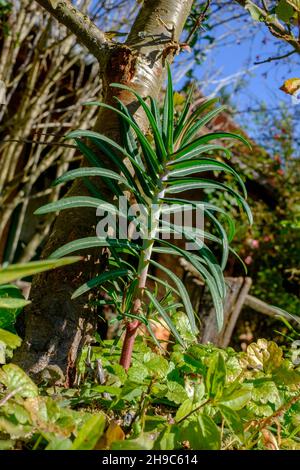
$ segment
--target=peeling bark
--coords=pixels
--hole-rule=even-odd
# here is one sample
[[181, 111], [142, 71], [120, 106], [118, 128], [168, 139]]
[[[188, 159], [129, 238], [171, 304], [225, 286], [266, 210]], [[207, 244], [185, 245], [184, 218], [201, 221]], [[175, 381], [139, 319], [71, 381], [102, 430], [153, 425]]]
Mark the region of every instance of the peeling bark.
[[[87, 297], [83, 296], [71, 301], [71, 293], [80, 285], [100, 272], [98, 257], [95, 253], [80, 263], [36, 276], [33, 281], [31, 295], [32, 304], [26, 309], [24, 339], [23, 343], [14, 357], [14, 361], [22, 366], [32, 375], [37, 377], [46, 367], [55, 366], [61, 370], [67, 385], [73, 382], [77, 354], [81, 347], [90, 341], [95, 327], [95, 317], [92, 310], [87, 307]], [[103, 102], [114, 104], [113, 96], [117, 95], [123, 102], [129, 106], [140, 126], [146, 130], [147, 122], [130, 93], [122, 90], [113, 89], [108, 85], [113, 82], [121, 82], [134, 88], [143, 96], [157, 96], [163, 80], [166, 54], [176, 51], [176, 45], [192, 5], [192, 0], [145, 0], [140, 10], [125, 44], [112, 44], [105, 62], [106, 66], [102, 69], [103, 91]], [[44, 259], [60, 246], [72, 240], [95, 234], [96, 218], [94, 210], [72, 209], [58, 215], [43, 253]], [[115, 114], [105, 109], [100, 109], [95, 128], [96, 130], [116, 140], [120, 140], [119, 121]], [[75, 181], [67, 196], [89, 194], [82, 181]], [[99, 185], [100, 180], [93, 181]], [[46, 2], [39, 0], [40, 5]], [[76, 27], [71, 30], [76, 33]], [[172, 55], [167, 60], [172, 61]]]

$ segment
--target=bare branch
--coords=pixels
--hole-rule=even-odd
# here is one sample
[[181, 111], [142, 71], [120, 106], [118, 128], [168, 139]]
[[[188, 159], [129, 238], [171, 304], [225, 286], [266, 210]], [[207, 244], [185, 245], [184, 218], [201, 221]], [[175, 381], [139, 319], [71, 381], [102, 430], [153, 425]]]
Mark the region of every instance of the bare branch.
[[54, 2], [50, 0], [35, 0], [55, 18], [62, 24], [68, 28], [78, 39], [79, 42], [86, 47], [93, 56], [99, 61], [103, 61], [103, 54], [107, 49], [111, 42], [106, 36], [104, 32], [99, 29], [90, 19], [88, 16], [82, 13], [68, 0]]
[[206, 4], [203, 10], [198, 16], [195, 21], [190, 33], [189, 34], [187, 40], [186, 38], [186, 43], [189, 44], [190, 44], [196, 32], [201, 25], [201, 23], [205, 20], [207, 12], [210, 6], [210, 0], [207, 0]]
[[19, 139], [5, 139], [1, 141], [4, 143], [10, 142], [23, 143], [21, 144], [28, 143], [33, 143], [39, 145], [47, 145], [55, 146], [72, 148], [76, 149], [77, 147], [74, 145], [70, 144], [66, 144], [59, 142], [42, 142], [38, 140], [34, 140], [30, 139], [21, 138]]
[[254, 65], [258, 65], [271, 62], [274, 61], [286, 58], [298, 52], [296, 50], [292, 50], [285, 54], [278, 56], [274, 57], [270, 57], [264, 60], [260, 61], [258, 61], [254, 62]]

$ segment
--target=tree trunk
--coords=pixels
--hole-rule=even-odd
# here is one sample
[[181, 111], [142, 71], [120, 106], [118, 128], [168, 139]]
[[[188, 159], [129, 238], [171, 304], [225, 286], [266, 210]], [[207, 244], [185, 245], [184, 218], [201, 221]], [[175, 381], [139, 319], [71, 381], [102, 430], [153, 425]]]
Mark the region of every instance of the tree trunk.
[[[97, 255], [86, 256], [80, 263], [36, 276], [32, 282], [31, 299], [32, 303], [25, 311], [24, 341], [14, 357], [14, 361], [22, 366], [33, 376], [40, 374], [48, 366], [59, 368], [66, 384], [71, 383], [74, 376], [76, 356], [81, 347], [90, 341], [95, 327], [95, 317], [92, 310], [86, 305], [87, 297], [82, 296], [75, 300], [71, 300], [71, 294], [80, 285], [96, 275], [101, 269]], [[113, 96], [117, 95], [131, 109], [140, 125], [145, 128], [147, 122], [130, 93], [110, 88], [109, 83], [120, 82], [135, 88], [143, 96], [156, 96], [160, 89], [164, 76], [165, 59], [171, 60], [178, 47], [178, 40], [192, 5], [192, 0], [145, 0], [133, 25], [131, 31], [125, 44], [114, 44], [108, 52], [102, 72], [103, 90], [103, 102], [114, 104]], [[57, 248], [70, 241], [95, 234], [96, 219], [95, 212], [86, 209], [67, 210], [59, 214], [52, 228], [51, 234], [43, 252], [43, 258], [47, 257]], [[115, 114], [101, 108], [95, 127], [96, 130], [116, 140], [120, 139], [119, 122]], [[89, 194], [82, 181], [75, 181], [67, 196]]]

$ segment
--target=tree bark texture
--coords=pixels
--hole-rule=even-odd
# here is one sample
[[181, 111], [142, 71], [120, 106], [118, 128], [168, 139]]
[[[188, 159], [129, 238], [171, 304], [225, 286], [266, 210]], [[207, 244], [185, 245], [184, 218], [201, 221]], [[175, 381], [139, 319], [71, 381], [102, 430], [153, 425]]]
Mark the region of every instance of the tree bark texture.
[[[35, 277], [32, 284], [31, 297], [32, 304], [25, 311], [24, 341], [14, 357], [14, 361], [22, 366], [33, 376], [39, 375], [45, 368], [54, 366], [60, 370], [67, 385], [73, 381], [77, 355], [81, 347], [90, 341], [95, 327], [95, 316], [87, 304], [87, 297], [83, 296], [71, 301], [71, 294], [80, 285], [100, 272], [99, 255], [80, 253], [85, 256], [83, 261], [71, 266], [39, 275]], [[147, 122], [132, 95], [125, 91], [111, 88], [109, 83], [116, 82], [128, 85], [136, 90], [143, 96], [157, 96], [162, 84], [166, 59], [170, 62], [179, 46], [178, 40], [192, 5], [192, 0], [145, 0], [142, 5], [125, 44], [107, 43], [98, 58], [100, 62], [103, 86], [103, 101], [110, 104], [115, 104], [114, 96], [118, 96], [131, 110], [139, 124], [146, 130]], [[95, 236], [96, 217], [95, 212], [85, 209], [70, 209], [59, 214], [52, 228], [51, 234], [43, 252], [43, 258], [48, 257], [55, 249], [72, 240], [89, 236]], [[94, 130], [120, 141], [119, 121], [115, 114], [105, 109], [100, 109]], [[69, 190], [68, 196], [89, 194], [82, 181], [76, 181]], [[84, 37], [81, 42], [88, 47], [90, 43], [87, 39], [86, 29], [82, 28]], [[48, 0], [37, 0], [44, 6], [51, 12]], [[60, 20], [59, 11], [55, 17]], [[102, 184], [98, 180], [93, 183]], [[76, 27], [71, 30], [76, 33]], [[104, 37], [99, 33], [98, 38]], [[69, 2], [57, 2], [63, 4]]]

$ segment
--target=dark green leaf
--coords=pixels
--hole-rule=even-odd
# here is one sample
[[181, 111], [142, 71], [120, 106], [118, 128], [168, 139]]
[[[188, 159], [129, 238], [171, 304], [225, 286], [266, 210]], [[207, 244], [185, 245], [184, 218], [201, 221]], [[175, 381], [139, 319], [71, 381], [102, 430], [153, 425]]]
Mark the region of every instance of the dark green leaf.
[[[213, 277], [201, 263], [198, 257], [191, 252], [187, 252], [176, 246], [170, 243], [165, 240], [157, 240], [161, 243], [167, 245], [167, 250], [164, 250], [164, 248], [154, 248], [153, 251], [156, 252], [167, 252], [171, 254], [176, 254], [182, 256], [189, 262], [190, 262], [199, 273], [201, 277], [205, 280], [210, 291], [216, 312], [216, 317], [218, 326], [218, 330], [221, 331], [223, 324], [223, 305], [219, 290]], [[163, 267], [160, 268], [163, 269]]]
[[16, 280], [25, 277], [52, 269], [62, 266], [74, 263], [80, 260], [82, 257], [75, 256], [73, 257], [67, 257], [61, 260], [57, 259], [46, 260], [38, 261], [31, 262], [23, 264], [17, 264], [13, 265], [0, 269], [0, 284], [2, 284]]
[[194, 88], [194, 83], [190, 88], [189, 92], [188, 93], [186, 101], [178, 120], [176, 126], [174, 133], [174, 142], [176, 143], [179, 136], [180, 136], [184, 126], [187, 117], [191, 106], [191, 101], [193, 96]]
[[164, 103], [163, 112], [163, 126], [162, 130], [167, 150], [169, 154], [173, 152], [173, 142], [174, 120], [174, 110], [173, 93], [173, 89], [171, 73], [169, 64], [167, 64], [167, 73], [168, 77], [167, 86]]
[[168, 178], [178, 178], [193, 174], [205, 172], [210, 171], [223, 171], [232, 174], [239, 183], [243, 190], [245, 198], [247, 195], [246, 189], [242, 179], [235, 170], [225, 163], [214, 160], [209, 158], [200, 159], [184, 162], [178, 163], [171, 166], [171, 170], [168, 174]]
[[218, 407], [223, 417], [229, 428], [234, 434], [238, 436], [240, 440], [243, 440], [244, 436], [244, 431], [242, 422], [237, 412], [223, 405], [219, 405]]
[[187, 425], [181, 427], [181, 441], [188, 441], [192, 450], [219, 450], [221, 445], [221, 436], [220, 431], [212, 419], [208, 416], [204, 414], [199, 414], [189, 421]]
[[168, 165], [172, 165], [176, 163], [187, 161], [191, 160], [191, 159], [199, 157], [199, 155], [205, 154], [209, 154], [214, 151], [221, 152], [225, 153], [225, 155], [228, 159], [231, 158], [231, 153], [227, 148], [220, 145], [211, 144], [207, 144], [205, 145], [201, 145], [198, 150], [197, 152], [192, 153], [188, 153], [186, 154], [183, 152], [182, 156], [177, 158], [178, 152], [177, 152], [171, 156], [171, 160], [168, 164]]
[[85, 238], [79, 239], [68, 243], [61, 247], [51, 254], [50, 258], [59, 258], [75, 251], [85, 250], [86, 249], [100, 247], [109, 247], [111, 246], [129, 253], [136, 253], [136, 249], [138, 249], [138, 245], [131, 243], [126, 240], [120, 240], [108, 238], [92, 237], [87, 237]]
[[103, 168], [86, 167], [84, 168], [80, 168], [73, 170], [68, 171], [61, 176], [55, 180], [55, 185], [59, 184], [82, 177], [99, 176], [108, 178], [116, 180], [123, 184], [128, 185], [128, 181], [123, 177], [114, 171]]
[[199, 155], [199, 152], [201, 152], [201, 147], [209, 142], [213, 140], [226, 139], [232, 139], [239, 140], [250, 148], [250, 145], [247, 140], [243, 137], [237, 134], [230, 133], [224, 132], [212, 132], [214, 133], [209, 133], [202, 136], [198, 138], [192, 142], [180, 148], [181, 149], [172, 155], [174, 161], [182, 157], [186, 159]]
[[88, 281], [77, 289], [76, 290], [72, 295], [71, 299], [74, 299], [93, 288], [99, 286], [104, 283], [112, 280], [122, 276], [128, 275], [129, 271], [126, 269], [119, 269], [117, 270], [113, 270], [106, 272], [105, 272], [94, 278]]
[[113, 214], [118, 214], [119, 212], [117, 208], [112, 204], [97, 198], [86, 196], [74, 196], [72, 197], [67, 197], [62, 199], [45, 205], [41, 207], [34, 212], [37, 215], [41, 215], [62, 210], [81, 207], [89, 207], [93, 208], [98, 209], [98, 208]]
[[127, 90], [134, 94], [137, 99], [145, 112], [153, 133], [155, 140], [158, 154], [161, 158], [161, 160], [165, 159], [166, 155], [166, 149], [163, 142], [162, 138], [161, 133], [157, 125], [156, 117], [152, 113], [152, 112], [148, 106], [138, 93], [134, 90], [124, 85], [120, 84], [113, 83], [111, 86]]
[[192, 332], [196, 334], [197, 330], [196, 326], [194, 313], [192, 305], [188, 294], [184, 285], [180, 279], [170, 270], [169, 269], [153, 260], [149, 261], [155, 266], [165, 272], [175, 284], [177, 287], [186, 310], [187, 315], [191, 326]]
[[146, 290], [146, 293], [149, 298], [158, 312], [165, 322], [176, 339], [184, 348], [185, 345], [182, 339], [176, 329], [175, 326], [170, 318], [164, 309], [150, 291]]
[[245, 200], [238, 192], [234, 190], [230, 187], [224, 184], [205, 179], [187, 178], [183, 180], [173, 181], [168, 183], [168, 186], [165, 191], [166, 194], [175, 194], [195, 189], [218, 189], [226, 191], [230, 193], [236, 200], [238, 204], [242, 206], [246, 213], [251, 226], [253, 222], [253, 217], [249, 206]]
[[205, 381], [207, 393], [210, 397], [215, 398], [220, 398], [223, 392], [225, 386], [226, 380], [226, 368], [224, 358], [221, 353], [217, 353], [211, 358]]
[[198, 131], [212, 120], [219, 114], [226, 109], [226, 106], [222, 106], [218, 108], [213, 110], [208, 113], [203, 117], [194, 123], [187, 131], [184, 135], [183, 139], [182, 140], [182, 145], [183, 145], [189, 142]]

